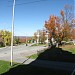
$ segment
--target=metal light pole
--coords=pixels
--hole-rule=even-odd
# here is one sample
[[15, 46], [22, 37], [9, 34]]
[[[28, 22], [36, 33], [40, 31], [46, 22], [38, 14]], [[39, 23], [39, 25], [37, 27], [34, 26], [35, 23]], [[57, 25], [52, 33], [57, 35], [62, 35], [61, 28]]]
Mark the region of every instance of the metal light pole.
[[13, 66], [13, 44], [14, 32], [14, 17], [15, 5], [15, 0], [14, 0], [13, 5], [13, 9], [12, 13], [13, 11], [12, 16], [12, 30], [11, 43], [11, 66]]

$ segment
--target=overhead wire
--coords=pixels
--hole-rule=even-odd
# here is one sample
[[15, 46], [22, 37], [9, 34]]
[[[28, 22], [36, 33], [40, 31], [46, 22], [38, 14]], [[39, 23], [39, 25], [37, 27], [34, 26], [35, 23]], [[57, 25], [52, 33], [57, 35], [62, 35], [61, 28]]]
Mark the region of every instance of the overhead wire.
[[[16, 7], [18, 5], [22, 5], [35, 3], [46, 1], [48, 0], [36, 0], [38, 1], [33, 1], [20, 3], [16, 3]], [[10, 2], [12, 1], [7, 1]], [[18, 1], [19, 1], [20, 0], [18, 0]], [[11, 6], [12, 6], [12, 5], [11, 4]]]
[[28, 4], [35, 3], [44, 1], [48, 1], [46, 0], [37, 0], [37, 1], [25, 2], [26, 3], [15, 4], [18, 5]]

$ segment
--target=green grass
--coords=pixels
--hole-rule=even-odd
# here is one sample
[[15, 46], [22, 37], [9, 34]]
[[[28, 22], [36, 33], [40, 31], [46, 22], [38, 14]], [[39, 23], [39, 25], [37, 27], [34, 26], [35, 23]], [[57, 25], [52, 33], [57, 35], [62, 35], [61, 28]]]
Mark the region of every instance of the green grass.
[[8, 71], [9, 71], [10, 68], [14, 68], [15, 67], [19, 65], [19, 63], [13, 63], [14, 66], [11, 67], [10, 64], [10, 63], [11, 62], [7, 61], [0, 60], [0, 75]]
[[39, 56], [36, 54], [34, 54], [30, 56], [27, 56], [27, 58], [35, 59]]
[[0, 60], [0, 74], [1, 74], [7, 71], [11, 68], [10, 63], [10, 62]]
[[66, 45], [61, 47], [62, 49], [68, 51], [73, 53], [71, 54], [75, 54], [75, 45]]
[[72, 48], [69, 50], [73, 53], [71, 54], [75, 54], [75, 49], [73, 48]]

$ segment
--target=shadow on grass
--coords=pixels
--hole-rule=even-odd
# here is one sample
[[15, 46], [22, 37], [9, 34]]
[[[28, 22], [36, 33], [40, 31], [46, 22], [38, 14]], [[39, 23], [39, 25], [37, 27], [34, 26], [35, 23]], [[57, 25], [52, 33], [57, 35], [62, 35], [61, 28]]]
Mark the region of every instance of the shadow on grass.
[[72, 54], [72, 53], [65, 50], [62, 50], [62, 48], [57, 48], [53, 47], [50, 49], [48, 49], [42, 53], [41, 53], [37, 59], [46, 60], [52, 61], [56, 61], [69, 62], [75, 63], [75, 54]]
[[21, 64], [13, 68], [12, 68], [7, 72], [1, 75], [71, 75], [71, 73], [69, 72], [58, 69], [47, 68], [45, 67], [35, 66], [31, 64], [37, 63], [35, 62], [38, 60], [43, 60], [48, 61], [46, 60], [51, 61], [55, 61], [64, 62], [68, 62], [75, 63], [75, 55], [70, 53], [70, 52], [62, 50], [61, 48], [57, 48], [53, 47], [50, 49], [48, 49], [43, 52], [44, 53], [39, 54], [38, 58], [34, 61], [27, 65], [22, 64], [26, 62], [25, 61]]

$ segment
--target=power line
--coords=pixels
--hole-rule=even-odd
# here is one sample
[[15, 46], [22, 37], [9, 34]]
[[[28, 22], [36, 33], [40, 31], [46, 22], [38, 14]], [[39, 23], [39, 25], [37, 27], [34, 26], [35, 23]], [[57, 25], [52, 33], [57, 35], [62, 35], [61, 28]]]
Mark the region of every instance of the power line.
[[[8, 2], [13, 2], [13, 0], [9, 0]], [[15, 0], [18, 1], [20, 0]]]
[[[29, 4], [41, 2], [46, 1], [48, 0], [36, 0], [38, 1], [33, 1], [29, 2], [21, 3], [16, 4], [16, 7], [18, 5], [22, 5]], [[9, 1], [7, 2], [11, 2], [13, 1]]]
[[35, 3], [44, 1], [48, 1], [46, 0], [37, 0], [37, 1], [25, 2], [26, 3], [15, 4], [18, 5], [28, 4]]

